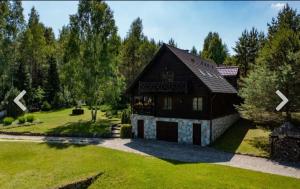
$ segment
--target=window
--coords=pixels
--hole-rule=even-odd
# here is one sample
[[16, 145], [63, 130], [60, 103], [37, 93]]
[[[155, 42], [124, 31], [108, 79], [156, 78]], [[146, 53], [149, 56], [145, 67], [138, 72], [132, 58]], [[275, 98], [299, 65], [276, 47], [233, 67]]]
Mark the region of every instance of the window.
[[172, 110], [172, 98], [170, 97], [165, 97], [164, 100], [163, 109], [166, 110]]
[[202, 111], [203, 107], [202, 108], [203, 102], [203, 101], [202, 97], [197, 97], [193, 98], [193, 110], [196, 111]]

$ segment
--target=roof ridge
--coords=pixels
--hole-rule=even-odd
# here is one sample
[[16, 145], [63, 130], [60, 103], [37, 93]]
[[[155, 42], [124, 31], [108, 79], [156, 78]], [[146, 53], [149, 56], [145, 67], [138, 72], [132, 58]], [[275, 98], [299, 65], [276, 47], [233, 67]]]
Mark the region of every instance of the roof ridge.
[[164, 43], [168, 48], [174, 48], [175, 50], [179, 50], [187, 54], [195, 57], [202, 61], [204, 61], [206, 63], [210, 64], [215, 67], [217, 67], [217, 64], [214, 62], [210, 60], [202, 58], [202, 57], [195, 55], [189, 52], [189, 50], [179, 49], [181, 48], [175, 47], [174, 46]]

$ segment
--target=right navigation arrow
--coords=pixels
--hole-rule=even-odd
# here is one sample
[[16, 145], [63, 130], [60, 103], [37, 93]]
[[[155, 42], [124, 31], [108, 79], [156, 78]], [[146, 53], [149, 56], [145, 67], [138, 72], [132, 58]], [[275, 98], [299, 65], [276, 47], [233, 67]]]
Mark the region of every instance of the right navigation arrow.
[[277, 89], [276, 93], [282, 100], [282, 101], [276, 108], [277, 111], [280, 111], [285, 104], [289, 101], [284, 94], [283, 94], [278, 90]]

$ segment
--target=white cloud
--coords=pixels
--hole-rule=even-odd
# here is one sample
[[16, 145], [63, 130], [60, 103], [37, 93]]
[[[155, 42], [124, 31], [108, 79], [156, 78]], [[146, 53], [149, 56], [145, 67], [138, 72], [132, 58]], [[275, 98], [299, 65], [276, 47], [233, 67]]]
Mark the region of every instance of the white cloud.
[[275, 9], [276, 10], [281, 10], [285, 5], [285, 3], [281, 3], [277, 2], [279, 3], [273, 3], [271, 4], [271, 8]]

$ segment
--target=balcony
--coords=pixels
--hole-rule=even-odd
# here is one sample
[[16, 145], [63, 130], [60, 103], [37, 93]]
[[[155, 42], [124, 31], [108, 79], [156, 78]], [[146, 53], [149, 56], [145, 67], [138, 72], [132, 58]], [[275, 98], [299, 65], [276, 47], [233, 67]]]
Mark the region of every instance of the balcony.
[[181, 82], [175, 81], [177, 82], [139, 82], [139, 92], [142, 93], [166, 93], [170, 92], [175, 93], [187, 93], [188, 91], [188, 89], [187, 82]]

